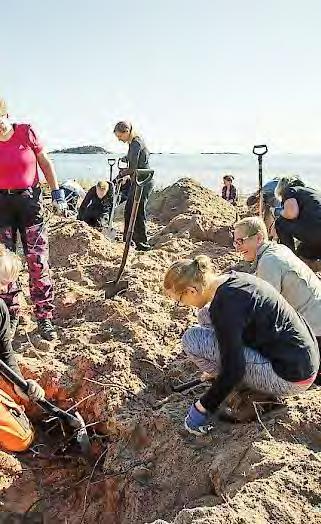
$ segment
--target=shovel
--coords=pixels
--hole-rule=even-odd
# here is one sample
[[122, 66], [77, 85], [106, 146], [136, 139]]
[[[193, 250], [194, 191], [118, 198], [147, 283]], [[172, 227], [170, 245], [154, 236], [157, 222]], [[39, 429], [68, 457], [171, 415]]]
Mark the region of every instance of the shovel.
[[114, 158], [108, 158], [107, 160], [108, 164], [110, 167], [110, 182], [112, 181], [113, 177], [113, 166], [115, 165], [116, 161], [116, 159]]
[[107, 228], [106, 228], [105, 232], [105, 236], [111, 240], [115, 240], [117, 233], [116, 229], [113, 226], [113, 222], [116, 209], [118, 205], [121, 188], [121, 183], [119, 182], [116, 187], [116, 190], [114, 190], [113, 199], [112, 209], [110, 215]]
[[[83, 455], [90, 457], [91, 453], [91, 447], [84, 420], [76, 409], [68, 411], [64, 411], [46, 399], [35, 401], [44, 411], [52, 416], [57, 418], [68, 427], [72, 430], [78, 444]], [[27, 382], [9, 367], [0, 359], [0, 373], [13, 384], [18, 386], [27, 396], [28, 386]]]
[[263, 192], [262, 188], [263, 186], [262, 165], [262, 158], [268, 151], [268, 149], [266, 145], [255, 145], [253, 148], [253, 152], [257, 157], [258, 155], [259, 176], [259, 215], [262, 219], [263, 217]]
[[135, 178], [134, 182], [135, 186], [135, 190], [133, 203], [129, 225], [128, 227], [124, 249], [120, 266], [115, 280], [107, 282], [104, 286], [105, 292], [105, 298], [109, 299], [127, 290], [129, 285], [128, 280], [120, 280], [122, 276], [127, 260], [130, 246], [132, 239], [139, 205], [144, 186], [151, 180], [154, 174], [154, 170], [144, 169], [137, 169], [135, 172]]

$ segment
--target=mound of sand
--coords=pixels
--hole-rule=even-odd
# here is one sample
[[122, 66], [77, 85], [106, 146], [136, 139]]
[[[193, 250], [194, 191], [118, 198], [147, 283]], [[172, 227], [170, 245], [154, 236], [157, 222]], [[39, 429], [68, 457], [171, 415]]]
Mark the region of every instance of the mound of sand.
[[197, 182], [191, 179], [186, 178], [180, 180], [175, 184], [156, 193], [153, 198], [150, 207], [151, 214], [161, 223], [167, 225], [155, 235], [152, 241], [154, 245], [158, 246], [164, 236], [172, 235], [204, 241], [211, 241], [223, 246], [231, 246], [231, 242], [230, 229], [236, 219], [236, 215], [235, 208], [229, 204], [214, 192], [211, 190], [203, 187]]

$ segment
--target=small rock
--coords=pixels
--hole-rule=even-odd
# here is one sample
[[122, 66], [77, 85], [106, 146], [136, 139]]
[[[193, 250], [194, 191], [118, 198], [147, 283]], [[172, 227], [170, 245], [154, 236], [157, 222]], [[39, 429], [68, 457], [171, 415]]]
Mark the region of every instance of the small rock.
[[144, 466], [138, 466], [134, 468], [132, 472], [132, 478], [133, 478], [138, 481], [141, 482], [147, 481], [152, 476], [152, 472], [148, 467]]

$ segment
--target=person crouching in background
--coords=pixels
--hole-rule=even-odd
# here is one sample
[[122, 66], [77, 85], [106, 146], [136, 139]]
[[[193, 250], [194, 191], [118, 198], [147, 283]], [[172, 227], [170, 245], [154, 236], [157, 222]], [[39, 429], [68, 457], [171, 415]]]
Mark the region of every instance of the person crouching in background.
[[112, 208], [114, 195], [114, 189], [113, 184], [111, 184], [106, 181], [99, 181], [96, 185], [90, 188], [80, 206], [78, 214], [78, 220], [81, 220], [85, 222], [90, 226], [94, 228], [101, 228], [106, 226], [109, 220]]

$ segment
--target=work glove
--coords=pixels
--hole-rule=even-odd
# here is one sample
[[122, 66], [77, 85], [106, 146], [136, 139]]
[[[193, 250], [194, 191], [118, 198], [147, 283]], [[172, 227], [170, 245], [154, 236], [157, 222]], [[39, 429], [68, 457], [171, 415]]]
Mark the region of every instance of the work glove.
[[197, 435], [202, 435], [207, 434], [211, 431], [212, 427], [206, 424], [208, 419], [207, 413], [202, 413], [196, 408], [195, 404], [192, 404], [188, 411], [184, 421], [185, 429], [190, 433]]
[[68, 206], [67, 202], [65, 198], [65, 194], [63, 189], [56, 189], [51, 192], [52, 197], [53, 209], [58, 215], [62, 215], [67, 216]]
[[14, 386], [15, 393], [21, 398], [25, 401], [29, 401], [30, 400], [34, 401], [43, 400], [45, 396], [45, 394], [44, 390], [36, 381], [31, 379], [27, 379], [26, 381], [28, 385], [28, 389], [26, 394], [21, 390], [19, 386], [15, 385]]

